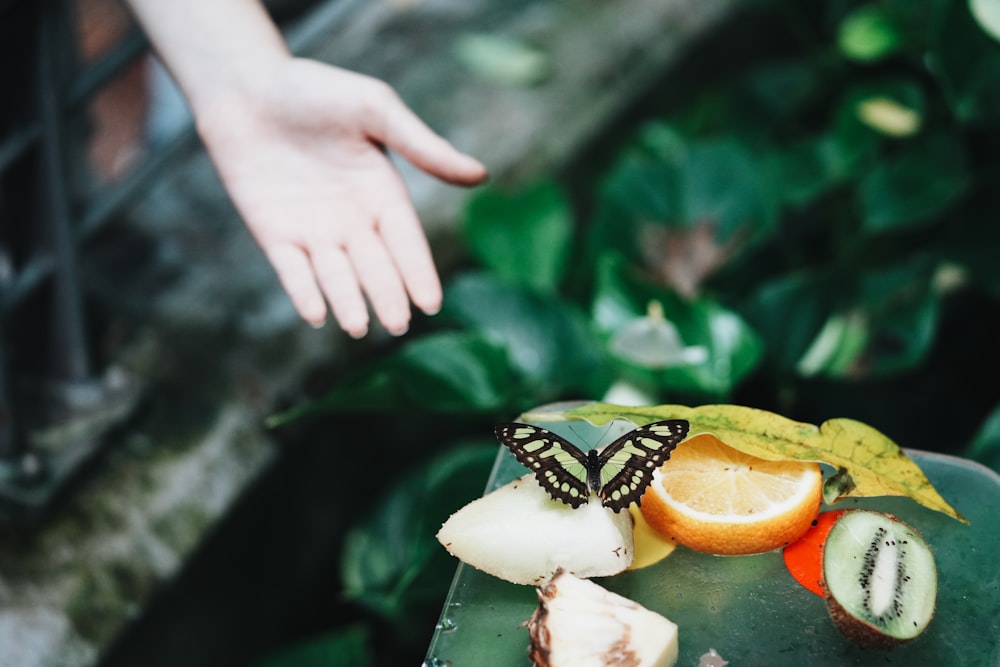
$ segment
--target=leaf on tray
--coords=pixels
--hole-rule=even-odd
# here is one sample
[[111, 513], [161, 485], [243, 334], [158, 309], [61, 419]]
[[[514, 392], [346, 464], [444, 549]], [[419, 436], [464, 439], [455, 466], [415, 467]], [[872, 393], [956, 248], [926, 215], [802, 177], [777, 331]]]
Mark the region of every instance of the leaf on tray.
[[710, 432], [732, 447], [761, 458], [773, 460], [785, 459], [817, 461], [831, 465], [837, 472], [825, 482], [825, 499], [829, 503], [844, 497], [905, 496], [928, 508], [942, 513], [964, 523], [969, 522], [943, 499], [920, 469], [895, 442], [877, 430], [861, 422], [844, 418], [830, 419], [820, 426], [794, 421], [772, 412], [736, 405], [706, 405], [694, 407], [670, 405], [632, 407], [595, 403], [543, 414], [532, 413], [529, 418], [546, 420], [583, 419], [599, 426], [615, 419], [626, 419], [639, 425], [665, 419], [687, 419], [690, 423], [690, 435]]

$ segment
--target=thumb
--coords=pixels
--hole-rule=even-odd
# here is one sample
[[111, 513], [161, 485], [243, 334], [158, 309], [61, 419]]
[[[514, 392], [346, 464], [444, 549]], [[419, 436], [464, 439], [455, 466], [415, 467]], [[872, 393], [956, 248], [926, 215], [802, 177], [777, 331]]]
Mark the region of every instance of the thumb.
[[488, 174], [486, 168], [476, 159], [459, 151], [450, 143], [432, 130], [390, 88], [378, 108], [378, 115], [369, 119], [369, 136], [397, 153], [422, 170], [447, 182], [459, 185], [474, 185], [485, 180]]

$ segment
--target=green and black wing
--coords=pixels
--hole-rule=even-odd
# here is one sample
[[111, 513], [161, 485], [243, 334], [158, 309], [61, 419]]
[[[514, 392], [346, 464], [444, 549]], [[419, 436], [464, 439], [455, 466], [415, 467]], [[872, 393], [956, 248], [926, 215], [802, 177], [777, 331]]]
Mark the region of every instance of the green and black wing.
[[686, 420], [666, 420], [642, 426], [626, 434], [606, 447], [598, 458], [601, 485], [600, 496], [603, 504], [616, 512], [634, 502], [639, 503], [641, 497], [652, 480], [653, 472], [669, 458], [672, 451], [688, 434], [689, 424]]
[[519, 423], [499, 424], [495, 430], [498, 440], [510, 449], [520, 463], [532, 471], [541, 486], [554, 498], [575, 508], [587, 503], [589, 499], [587, 456], [578, 448], [563, 438], [545, 429]]

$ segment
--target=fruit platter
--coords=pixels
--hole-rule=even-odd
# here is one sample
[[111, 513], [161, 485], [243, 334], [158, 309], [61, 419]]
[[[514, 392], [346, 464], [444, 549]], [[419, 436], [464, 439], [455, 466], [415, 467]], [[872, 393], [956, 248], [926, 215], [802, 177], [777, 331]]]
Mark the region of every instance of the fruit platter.
[[[909, 538], [926, 542], [927, 566], [908, 543], [906, 558], [892, 551], [910, 577], [936, 580], [936, 594], [925, 617], [908, 607], [922, 605], [894, 591], [867, 591], [867, 574], [843, 576], [849, 588], [861, 580], [861, 595], [881, 597], [908, 623], [927, 625], [903, 640], [874, 645], [849, 639], [833, 620], [824, 581], [816, 591], [799, 581], [785, 553], [791, 546], [742, 555], [719, 555], [677, 544], [640, 564], [639, 534], [636, 530], [636, 563], [615, 574], [585, 573], [582, 579], [598, 585], [611, 596], [668, 620], [676, 638], [669, 661], [648, 663], [706, 667], [730, 665], [809, 666], [934, 664], [1000, 666], [1000, 532], [996, 528], [996, 512], [1000, 505], [1000, 476], [979, 464], [948, 455], [901, 450], [947, 503], [947, 513], [903, 495], [856, 497], [849, 494], [831, 503], [822, 500], [818, 517], [831, 517], [826, 558], [835, 562], [864, 561], [865, 553], [851, 554], [837, 534], [862, 530], [886, 531], [902, 545]], [[543, 581], [515, 576], [496, 576], [461, 559], [424, 662], [425, 666], [482, 665], [529, 667], [529, 645], [537, 656], [536, 623], [547, 614], [555, 620], [555, 607], [545, 608], [548, 587]], [[576, 442], [584, 451], [619, 442], [636, 424], [617, 419], [605, 425], [565, 418], [561, 411], [538, 409], [524, 415], [525, 426], [544, 428], [555, 440]], [[485, 490], [487, 495], [530, 478], [524, 452], [504, 442]], [[574, 629], [571, 614], [560, 628], [558, 641], [578, 645], [593, 638], [586, 628]], [[590, 540], [607, 539], [587, 531], [572, 546], [573, 554], [586, 554]], [[840, 509], [860, 520], [868, 516], [880, 518], [872, 528], [867, 519], [837, 528]], [[646, 514], [658, 522], [650, 508], [664, 504], [647, 493], [641, 502]], [[838, 471], [823, 464], [822, 475], [827, 482]], [[486, 528], [501, 531], [502, 519], [490, 520]], [[829, 566], [830, 587], [839, 575]], [[583, 521], [584, 514], [573, 508], [572, 515]], [[890, 533], [896, 527], [913, 532]]]

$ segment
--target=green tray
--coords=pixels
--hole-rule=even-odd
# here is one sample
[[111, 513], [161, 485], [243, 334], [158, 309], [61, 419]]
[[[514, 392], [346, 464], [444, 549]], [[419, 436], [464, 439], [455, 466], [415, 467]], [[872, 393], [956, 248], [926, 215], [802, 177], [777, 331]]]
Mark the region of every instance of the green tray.
[[[1000, 531], [996, 522], [1000, 503], [1000, 477], [990, 469], [970, 461], [946, 455], [908, 451], [943, 496], [972, 523], [966, 526], [904, 498], [876, 498], [842, 501], [836, 507], [865, 507], [893, 513], [921, 532], [935, 551], [939, 573], [938, 606], [929, 628], [918, 639], [889, 651], [865, 651], [852, 646], [832, 625], [822, 599], [799, 586], [786, 571], [780, 551], [741, 557], [711, 556], [679, 547], [670, 557], [648, 568], [595, 581], [667, 617], [679, 625], [680, 652], [678, 666], [695, 667], [701, 655], [714, 647], [731, 665], [780, 667], [864, 665], [897, 665], [1000, 666]], [[522, 623], [529, 618], [538, 602], [534, 588], [507, 583], [460, 563], [423, 667], [525, 667], [531, 664], [527, 657], [528, 634]], [[583, 422], [538, 424], [577, 442], [605, 443], [633, 425], [626, 425], [610, 433]], [[488, 492], [527, 472], [502, 446], [487, 486]]]

